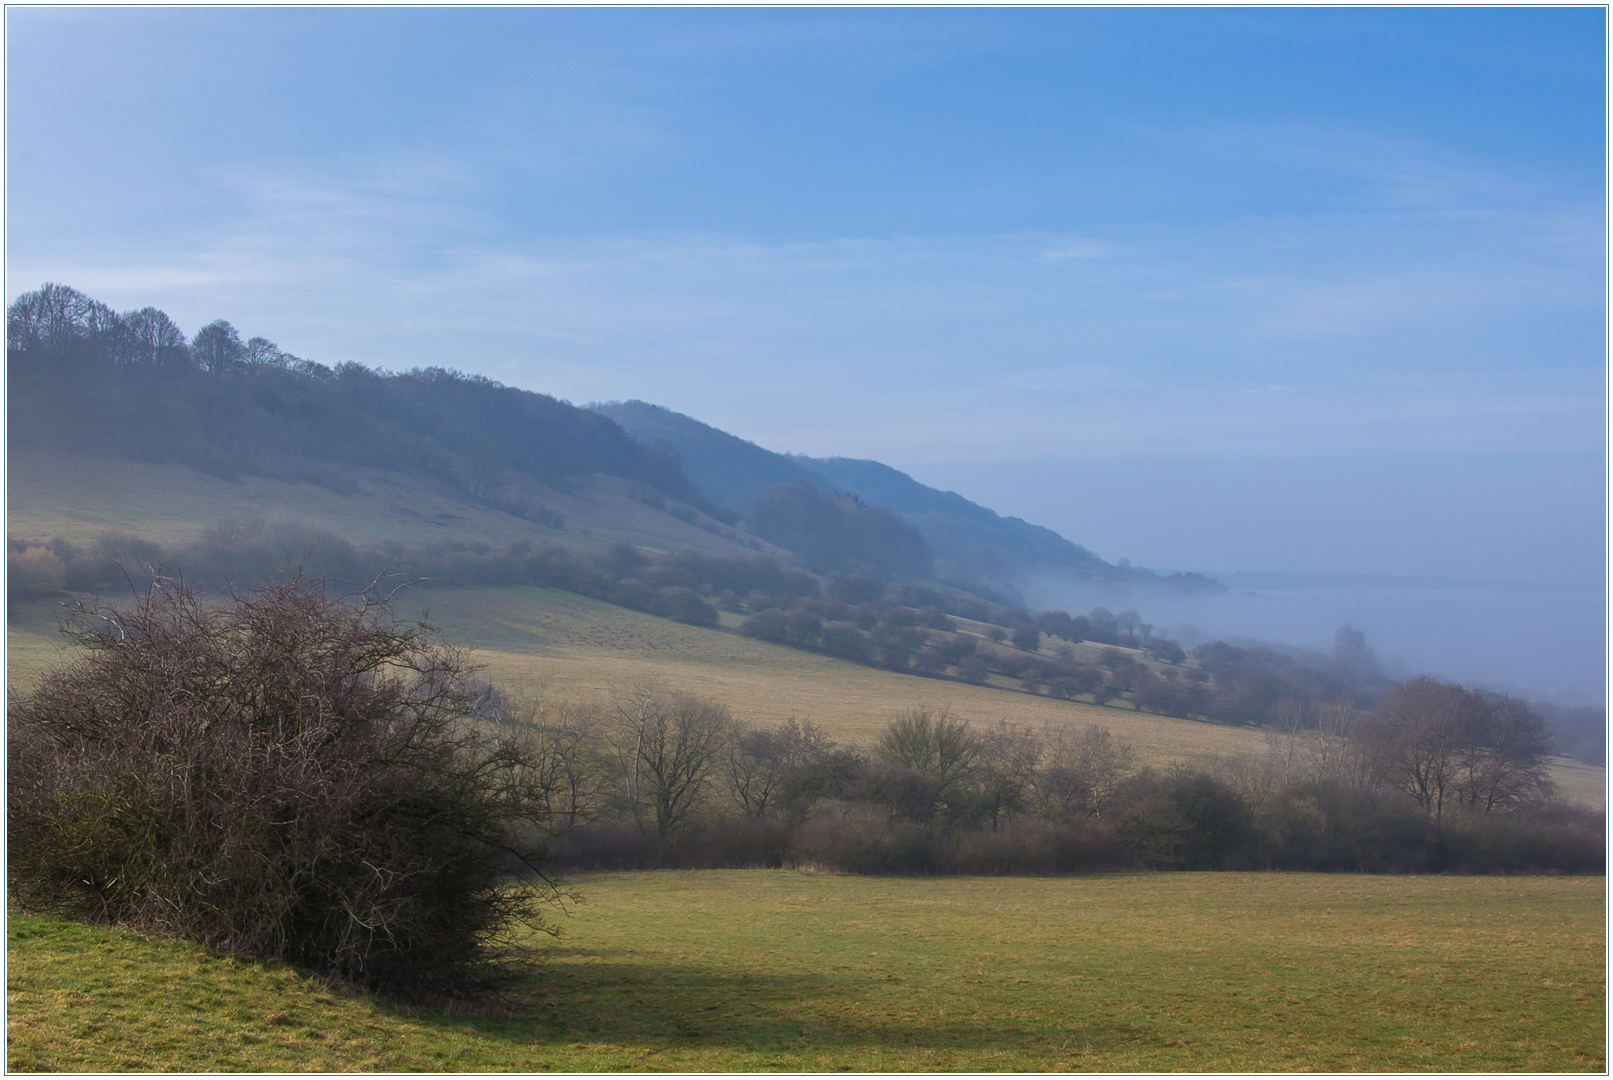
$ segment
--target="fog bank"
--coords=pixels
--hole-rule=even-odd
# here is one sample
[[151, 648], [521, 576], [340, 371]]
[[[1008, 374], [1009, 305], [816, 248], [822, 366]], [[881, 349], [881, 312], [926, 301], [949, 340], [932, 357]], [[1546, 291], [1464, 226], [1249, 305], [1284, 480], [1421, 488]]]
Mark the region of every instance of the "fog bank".
[[1095, 604], [1135, 607], [1153, 623], [1327, 650], [1340, 622], [1360, 627], [1384, 662], [1398, 658], [1408, 669], [1559, 702], [1601, 704], [1605, 685], [1606, 480], [1601, 449], [1523, 453], [1398, 454], [1271, 458], [1176, 456], [909, 465], [914, 477], [1056, 530], [1111, 561], [1207, 573], [1230, 586], [1234, 595], [1201, 598], [1095, 595], [1054, 580], [1027, 588], [1030, 603], [1078, 611]]
[[[1223, 595], [1182, 597], [1143, 591], [1122, 594], [1049, 578], [1028, 585], [1025, 598], [1034, 605], [1083, 612], [1095, 605], [1135, 607], [1147, 621], [1186, 644], [1230, 635], [1330, 652], [1336, 628], [1345, 622], [1362, 630], [1384, 669], [1392, 675], [1430, 674], [1527, 698], [1577, 706], [1603, 704], [1606, 672], [1606, 651], [1601, 590], [1545, 588], [1475, 582], [1411, 582], [1388, 588], [1371, 578], [1353, 587], [1340, 580], [1316, 584], [1301, 578], [1282, 588], [1280, 575], [1226, 574], [1216, 576], [1236, 589]], [[1236, 588], [1261, 577], [1268, 579], [1259, 589]]]

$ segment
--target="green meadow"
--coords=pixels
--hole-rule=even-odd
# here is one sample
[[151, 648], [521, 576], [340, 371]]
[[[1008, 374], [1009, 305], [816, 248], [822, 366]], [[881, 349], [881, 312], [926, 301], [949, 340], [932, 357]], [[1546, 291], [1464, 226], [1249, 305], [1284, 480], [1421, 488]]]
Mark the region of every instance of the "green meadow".
[[1605, 879], [1173, 873], [1056, 878], [864, 878], [771, 870], [580, 875], [561, 937], [504, 999], [469, 1011], [398, 1007], [287, 968], [221, 958], [193, 945], [140, 939], [115, 930], [15, 916], [9, 921], [9, 1068], [13, 1071], [594, 1071], [599, 1070], [936, 1071], [1606, 1071]]

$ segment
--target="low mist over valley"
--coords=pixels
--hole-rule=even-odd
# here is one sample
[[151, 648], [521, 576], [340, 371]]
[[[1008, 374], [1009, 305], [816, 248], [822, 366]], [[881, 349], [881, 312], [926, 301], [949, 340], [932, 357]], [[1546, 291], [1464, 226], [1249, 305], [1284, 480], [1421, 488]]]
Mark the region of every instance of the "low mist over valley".
[[[1288, 713], [1347, 699], [1368, 708], [1390, 685], [1414, 675], [1452, 676], [1420, 658], [1441, 657], [1481, 689], [1541, 700], [1519, 667], [1486, 667], [1438, 628], [1491, 614], [1478, 605], [1452, 612], [1438, 582], [1363, 581], [1267, 574], [1164, 573], [1106, 560], [1055, 532], [933, 488], [876, 461], [779, 455], [665, 408], [636, 401], [580, 407], [442, 368], [393, 373], [347, 363], [328, 368], [215, 320], [187, 339], [161, 310], [117, 312], [68, 286], [48, 285], [13, 302], [8, 314], [12, 604], [117, 588], [157, 570], [218, 590], [314, 574], [357, 585], [392, 572], [433, 587], [550, 585], [697, 626], [719, 627], [727, 611], [745, 635], [907, 673], [1224, 723], [1275, 726]], [[1600, 764], [1604, 750], [1581, 694], [1541, 702], [1565, 755]], [[1392, 653], [1361, 631], [1400, 612]], [[1520, 641], [1549, 640], [1557, 628], [1517, 619], [1508, 628]]]
[[[1601, 452], [1198, 460], [1110, 458], [1015, 466], [968, 464], [916, 465], [915, 476], [946, 479], [964, 493], [990, 491], [1006, 513], [1038, 506], [1047, 514], [1042, 523], [1067, 530], [1080, 523], [1083, 542], [1109, 556], [1156, 567], [1194, 566], [1230, 588], [1223, 598], [1200, 597], [1151, 609], [1151, 617], [1170, 627], [1296, 643], [1323, 643], [1341, 621], [1364, 629], [1385, 661], [1530, 696], [1583, 704], [1601, 703], [1604, 691], [1604, 467]], [[1040, 600], [1053, 605], [1079, 604], [1087, 597], [1050, 580]]]
[[[1588, 578], [1597, 568], [1583, 559], [1544, 566], [1502, 563], [1483, 576], [1451, 577], [1348, 573], [1147, 570], [1120, 556], [1118, 566], [1042, 526], [999, 515], [950, 491], [937, 491], [880, 462], [776, 454], [668, 410], [636, 401], [590, 406], [615, 420], [644, 443], [665, 439], [679, 451], [691, 478], [732, 505], [744, 506], [766, 487], [803, 478], [825, 491], [845, 491], [894, 509], [921, 531], [937, 557], [938, 574], [990, 587], [1039, 608], [1135, 607], [1190, 647], [1221, 637], [1325, 651], [1342, 623], [1363, 629], [1373, 641], [1387, 672], [1397, 676], [1433, 672], [1505, 693], [1577, 706], [1601, 703], [1605, 665], [1601, 586]], [[989, 484], [1021, 504], [1067, 494], [1065, 517], [1087, 520], [1109, 539], [1136, 538], [1143, 525], [1115, 520], [1131, 507], [1158, 520], [1139, 488], [1150, 483], [1192, 509], [1161, 530], [1173, 539], [1153, 546], [1190, 551], [1199, 521], [1222, 528], [1228, 511], [1204, 492], [1183, 494], [1183, 480], [1120, 462], [1073, 462], [1055, 492], [1027, 490], [1028, 476], [957, 467], [959, 478]], [[1295, 537], [1288, 560], [1325, 559], [1338, 549], [1339, 537]], [[1377, 486], [1392, 490], [1396, 478], [1381, 472]], [[1575, 475], [1591, 491], [1597, 478]], [[1506, 580], [1512, 574], [1536, 576], [1537, 580]], [[1216, 557], [1230, 557], [1222, 540]]]

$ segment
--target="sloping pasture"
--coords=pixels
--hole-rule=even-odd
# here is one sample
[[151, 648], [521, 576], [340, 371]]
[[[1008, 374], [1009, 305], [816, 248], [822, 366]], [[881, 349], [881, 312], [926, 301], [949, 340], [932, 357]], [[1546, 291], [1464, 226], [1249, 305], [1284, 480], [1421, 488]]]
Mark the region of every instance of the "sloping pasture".
[[[393, 605], [400, 616], [430, 621], [451, 641], [469, 645], [489, 678], [517, 692], [602, 701], [614, 688], [640, 679], [655, 679], [729, 705], [736, 717], [767, 726], [792, 717], [815, 722], [836, 739], [866, 747], [895, 715], [919, 704], [949, 708], [953, 715], [981, 725], [1003, 720], [1032, 727], [1101, 725], [1135, 747], [1140, 761], [1156, 765], [1266, 754], [1263, 732], [1136, 712], [1127, 707], [1101, 707], [1002, 689], [889, 672], [743, 637], [733, 630], [738, 618], [725, 615], [726, 626], [715, 630], [687, 626], [559, 590], [513, 586], [463, 589], [412, 589], [399, 594]], [[25, 690], [45, 667], [64, 658], [53, 604], [37, 602], [15, 605], [8, 626], [8, 684]], [[1552, 775], [1559, 794], [1574, 801], [1605, 806], [1606, 769], [1553, 758]]]
[[111, 530], [166, 545], [180, 545], [195, 539], [204, 529], [220, 521], [293, 523], [362, 545], [396, 542], [412, 548], [450, 540], [494, 544], [561, 540], [573, 546], [602, 548], [617, 540], [671, 550], [698, 549], [725, 555], [754, 555], [752, 550], [629, 498], [627, 482], [605, 476], [577, 477], [563, 491], [534, 483], [532, 496], [565, 518], [565, 528], [559, 531], [497, 511], [428, 476], [343, 465], [337, 490], [317, 484], [244, 476], [231, 481], [178, 464], [17, 452], [7, 462], [8, 536], [36, 542], [60, 537], [80, 546]]
[[[812, 720], [838, 739], [866, 747], [900, 711], [920, 704], [949, 708], [953, 715], [981, 725], [1002, 721], [1034, 727], [1101, 725], [1135, 746], [1140, 761], [1158, 765], [1267, 753], [1263, 731], [1135, 712], [1127, 706], [1103, 707], [995, 688], [883, 671], [743, 637], [732, 631], [739, 619], [726, 615], [722, 631], [691, 627], [556, 590], [510, 587], [419, 592], [399, 603], [398, 610], [412, 616], [424, 609], [452, 640], [473, 643], [490, 677], [505, 685], [553, 695], [595, 700], [633, 679], [660, 678], [678, 688], [729, 704], [736, 716], [767, 726], [791, 717]], [[1575, 802], [1605, 806], [1606, 770], [1557, 757], [1550, 766], [1558, 794]]]

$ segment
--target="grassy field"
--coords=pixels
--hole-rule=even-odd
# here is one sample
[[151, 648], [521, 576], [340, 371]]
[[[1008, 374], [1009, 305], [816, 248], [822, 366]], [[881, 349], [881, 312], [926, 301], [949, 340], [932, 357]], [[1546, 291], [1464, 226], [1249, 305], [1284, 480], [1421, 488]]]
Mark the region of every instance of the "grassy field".
[[[727, 703], [739, 717], [770, 726], [790, 717], [813, 720], [837, 739], [867, 746], [896, 714], [919, 703], [950, 708], [953, 715], [978, 723], [1008, 722], [1033, 726], [1099, 724], [1134, 745], [1141, 761], [1157, 764], [1266, 753], [1262, 731], [1134, 712], [1128, 707], [1101, 707], [1022, 693], [882, 671], [739, 636], [686, 626], [556, 590], [509, 587], [421, 592], [398, 606], [413, 618], [424, 606], [451, 639], [474, 644], [491, 677], [503, 684], [578, 698], [596, 698], [632, 678], [662, 678], [682, 689]], [[1560, 796], [1590, 805], [1606, 806], [1606, 770], [1558, 757], [1551, 762], [1552, 779]]]
[[[725, 703], [741, 718], [768, 726], [792, 717], [812, 720], [838, 739], [866, 747], [895, 715], [918, 704], [949, 707], [954, 715], [980, 724], [1001, 719], [1030, 726], [1099, 724], [1135, 746], [1140, 760], [1154, 764], [1266, 753], [1261, 731], [1179, 719], [883, 671], [743, 637], [736, 633], [691, 627], [557, 590], [513, 586], [452, 590], [417, 590], [401, 594], [395, 605], [398, 614], [413, 619], [426, 615], [452, 641], [473, 645], [490, 678], [509, 687], [579, 699], [599, 699], [613, 687], [641, 678], [661, 678], [681, 689]], [[45, 667], [64, 658], [53, 604], [16, 604], [8, 626], [8, 683], [25, 690]], [[1605, 806], [1606, 770], [1562, 759], [1552, 759], [1552, 777], [1561, 796], [1596, 806]]]
[[193, 946], [134, 938], [116, 931], [20, 917], [9, 921], [9, 1069], [14, 1070], [454, 1071], [751, 1070], [826, 1071], [1605, 1071], [1605, 878], [1395, 877], [1234, 874], [1148, 874], [1048, 879], [905, 879], [822, 876], [780, 870], [590, 875], [577, 882], [583, 895], [537, 973], [494, 1015], [457, 1015], [385, 1004], [285, 968], [221, 959]]
[[22, 452], [10, 454], [7, 465], [8, 536], [42, 542], [57, 537], [82, 545], [109, 531], [124, 532], [165, 545], [185, 544], [218, 521], [282, 521], [302, 524], [362, 545], [395, 541], [410, 547], [451, 540], [499, 543], [561, 539], [573, 546], [602, 548], [616, 540], [668, 549], [699, 549], [726, 555], [754, 555], [751, 550], [627, 497], [627, 482], [608, 477], [580, 478], [563, 491], [537, 487], [535, 496], [566, 519], [566, 529], [558, 532], [489, 508], [429, 477], [351, 466], [342, 470], [354, 489], [343, 494], [310, 483], [291, 483], [249, 476], [231, 482], [182, 466], [97, 457], [83, 458]]

